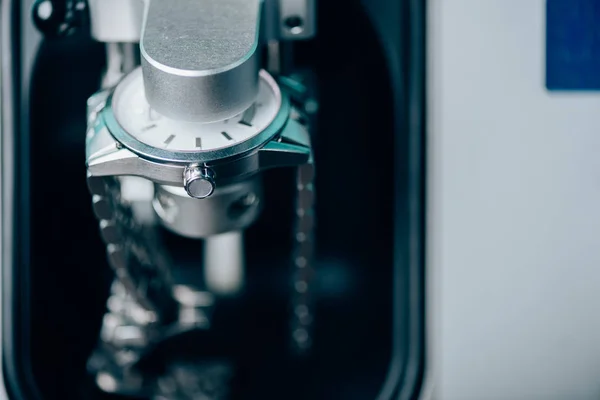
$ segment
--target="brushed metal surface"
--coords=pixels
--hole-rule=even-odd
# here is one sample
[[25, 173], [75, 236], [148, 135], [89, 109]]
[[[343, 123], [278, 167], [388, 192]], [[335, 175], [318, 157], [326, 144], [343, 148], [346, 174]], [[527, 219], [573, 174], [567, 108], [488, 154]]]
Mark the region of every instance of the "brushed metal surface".
[[192, 121], [213, 122], [229, 118], [243, 111], [253, 103], [258, 91], [258, 74], [259, 68], [258, 41], [262, 0], [170, 0], [166, 1], [150, 1], [140, 44], [144, 79], [147, 101], [160, 113], [171, 118]]

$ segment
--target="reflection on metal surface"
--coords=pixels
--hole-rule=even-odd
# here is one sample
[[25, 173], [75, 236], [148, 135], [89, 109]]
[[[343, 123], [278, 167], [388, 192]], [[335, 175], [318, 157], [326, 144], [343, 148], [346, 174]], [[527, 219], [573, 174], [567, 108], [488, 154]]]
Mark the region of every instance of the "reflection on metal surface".
[[307, 39], [313, 37], [316, 32], [316, 0], [279, 0], [279, 17], [280, 37], [286, 40]]
[[242, 231], [231, 231], [222, 234], [214, 235], [205, 239], [204, 244], [204, 277], [208, 290], [219, 295], [235, 295], [242, 289], [244, 277], [244, 254], [243, 235]]

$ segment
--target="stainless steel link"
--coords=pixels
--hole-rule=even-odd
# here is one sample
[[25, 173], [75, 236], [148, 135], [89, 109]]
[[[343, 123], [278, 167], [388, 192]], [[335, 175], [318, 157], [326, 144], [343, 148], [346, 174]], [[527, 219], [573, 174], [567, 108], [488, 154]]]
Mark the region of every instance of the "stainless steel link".
[[313, 183], [314, 179], [314, 162], [298, 167], [297, 175], [296, 214], [297, 218], [294, 233], [295, 245], [293, 251], [292, 265], [294, 286], [292, 292], [292, 307], [291, 336], [294, 349], [300, 353], [305, 353], [312, 345], [312, 333], [314, 293], [314, 230], [315, 226], [314, 207], [315, 192]]
[[103, 319], [100, 335], [99, 345], [88, 361], [88, 371], [95, 375], [96, 385], [106, 392], [132, 396], [149, 393], [148, 384], [136, 366], [146, 351], [149, 344], [156, 340], [159, 335], [159, 331], [156, 321], [156, 316], [142, 308], [120, 281], [116, 278], [111, 288], [111, 294], [107, 302], [108, 310]]
[[[295, 207], [296, 219], [294, 229], [293, 245], [291, 264], [293, 282], [291, 304], [291, 331], [290, 336], [293, 350], [299, 355], [306, 355], [313, 344], [312, 334], [313, 329], [315, 302], [315, 233], [316, 229], [315, 206], [315, 169], [314, 152], [311, 151], [311, 156], [308, 163], [298, 167], [296, 173], [296, 189]], [[290, 77], [280, 77], [280, 83], [290, 94], [294, 105], [290, 117], [305, 126], [311, 139], [315, 133], [318, 105], [316, 98], [316, 92], [315, 77], [313, 72], [304, 70]]]

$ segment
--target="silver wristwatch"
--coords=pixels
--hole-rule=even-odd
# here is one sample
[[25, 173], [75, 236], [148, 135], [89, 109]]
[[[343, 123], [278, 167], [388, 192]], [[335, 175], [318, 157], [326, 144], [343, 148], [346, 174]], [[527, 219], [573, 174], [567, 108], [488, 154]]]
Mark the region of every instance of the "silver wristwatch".
[[[155, 111], [146, 100], [142, 71], [139, 67], [126, 75], [114, 88], [99, 92], [89, 99], [86, 150], [87, 179], [92, 198], [94, 211], [100, 222], [101, 235], [107, 246], [108, 260], [116, 275], [102, 329], [100, 345], [89, 364], [99, 386], [105, 391], [136, 395], [160, 391], [136, 369], [136, 364], [153, 346], [178, 331], [203, 328], [206, 321], [205, 311], [213, 303], [209, 293], [196, 293], [172, 282], [168, 263], [151, 227], [136, 219], [135, 212], [120, 193], [121, 177], [134, 176], [153, 182], [155, 190], [152, 205], [160, 223], [168, 229], [186, 237], [203, 238], [229, 231], [244, 229], [257, 218], [261, 207], [260, 173], [266, 169], [280, 167], [297, 167], [297, 220], [294, 238], [296, 245], [290, 261], [297, 271], [293, 288], [293, 318], [291, 338], [300, 351], [310, 344], [308, 325], [311, 321], [308, 286], [311, 277], [312, 239], [313, 170], [310, 141], [303, 111], [293, 104], [286, 88], [282, 90], [273, 77], [264, 71], [260, 71], [257, 97], [250, 107], [230, 118], [209, 123], [171, 119]], [[180, 316], [197, 314], [191, 321]]]

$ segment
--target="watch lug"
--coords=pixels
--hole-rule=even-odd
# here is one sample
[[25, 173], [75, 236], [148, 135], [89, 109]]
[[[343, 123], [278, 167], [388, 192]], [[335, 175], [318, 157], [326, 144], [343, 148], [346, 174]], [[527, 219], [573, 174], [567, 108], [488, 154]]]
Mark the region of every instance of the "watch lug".
[[128, 149], [112, 147], [114, 148], [105, 148], [98, 152], [93, 154], [87, 161], [88, 172], [93, 176], [108, 176], [131, 175], [133, 167], [138, 163], [137, 159], [140, 158]]
[[276, 167], [295, 166], [304, 164], [312, 160], [310, 144], [310, 139], [307, 131], [301, 124], [294, 120], [290, 120], [279, 137], [271, 141], [259, 150], [259, 160], [260, 168], [264, 169]]
[[107, 128], [100, 124], [96, 124], [95, 126], [88, 129], [86, 140], [86, 162], [88, 165], [94, 163], [96, 159], [112, 154], [119, 151], [120, 147], [117, 141], [110, 134]]
[[111, 136], [105, 126], [99, 129], [100, 130], [89, 132], [86, 147], [86, 161], [88, 172], [93, 176], [136, 176], [145, 178], [159, 184], [178, 186], [183, 186], [183, 167], [178, 165], [160, 164], [143, 159], [128, 149], [123, 147]]
[[311, 143], [310, 136], [306, 127], [294, 119], [290, 119], [285, 127], [279, 137], [279, 141], [286, 143], [303, 146], [310, 148]]

